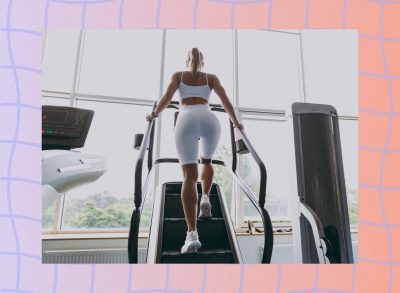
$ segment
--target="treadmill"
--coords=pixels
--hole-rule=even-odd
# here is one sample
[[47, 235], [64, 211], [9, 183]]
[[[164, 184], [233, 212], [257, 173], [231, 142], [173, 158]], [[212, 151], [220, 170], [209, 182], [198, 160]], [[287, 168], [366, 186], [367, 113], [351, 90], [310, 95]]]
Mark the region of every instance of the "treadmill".
[[42, 210], [43, 212], [63, 193], [80, 186], [94, 181], [101, 177], [106, 171], [105, 161], [103, 157], [96, 155], [82, 153], [76, 149], [84, 146], [94, 114], [92, 110], [58, 106], [48, 106], [46, 105], [42, 107]]

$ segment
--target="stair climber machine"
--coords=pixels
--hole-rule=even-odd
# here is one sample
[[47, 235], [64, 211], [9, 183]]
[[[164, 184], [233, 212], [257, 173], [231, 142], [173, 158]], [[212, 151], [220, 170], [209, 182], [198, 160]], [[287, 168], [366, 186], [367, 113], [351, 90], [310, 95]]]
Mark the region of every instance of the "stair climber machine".
[[[197, 225], [203, 246], [195, 253], [181, 254], [180, 249], [186, 237], [186, 225], [181, 200], [181, 194], [182, 182], [164, 182], [155, 188], [155, 192], [146, 259], [146, 263], [241, 263], [242, 259], [235, 233], [229, 213], [222, 188], [214, 183], [211, 188], [210, 197], [213, 218], [209, 219], [198, 219]], [[148, 122], [145, 134], [136, 134], [135, 139], [135, 148], [139, 150], [135, 171], [135, 188], [134, 199], [135, 207], [132, 213], [128, 242], [128, 254], [130, 263], [138, 263], [138, 240], [140, 220], [150, 182], [149, 178], [156, 165], [166, 163], [179, 163], [178, 158], [159, 158], [153, 161], [153, 151], [155, 120]], [[262, 263], [270, 263], [273, 249], [273, 235], [271, 219], [265, 207], [266, 187], [267, 174], [265, 166], [244, 133], [241, 131], [243, 142], [246, 148], [258, 165], [260, 172], [259, 194], [257, 198], [236, 171], [238, 149], [235, 143], [233, 124], [229, 121], [232, 153], [232, 166], [227, 166], [222, 160], [212, 160], [212, 163], [225, 167], [229, 170], [234, 182], [240, 187], [260, 214], [262, 219], [264, 231], [264, 241]], [[147, 151], [147, 174], [144, 184], [142, 180], [142, 168]], [[225, 112], [221, 105], [210, 104], [211, 111]], [[167, 108], [179, 110], [179, 103], [173, 101]], [[201, 184], [197, 183], [198, 195], [202, 195]]]
[[96, 155], [86, 154], [71, 149], [83, 147], [94, 115], [92, 110], [81, 109], [69, 107], [53, 106], [42, 106], [42, 211], [44, 212], [61, 194], [79, 186], [92, 182], [96, 180], [103, 175], [106, 170], [104, 158]]
[[327, 105], [304, 103], [293, 103], [291, 113], [287, 118], [289, 132], [294, 134], [294, 145], [292, 140], [291, 148], [289, 152], [291, 156], [296, 162], [296, 170], [292, 172], [292, 183], [297, 179], [297, 184], [293, 184], [295, 196], [291, 199], [292, 205], [292, 215], [294, 256], [297, 263], [353, 263], [353, 258], [344, 174], [337, 112], [334, 107]]

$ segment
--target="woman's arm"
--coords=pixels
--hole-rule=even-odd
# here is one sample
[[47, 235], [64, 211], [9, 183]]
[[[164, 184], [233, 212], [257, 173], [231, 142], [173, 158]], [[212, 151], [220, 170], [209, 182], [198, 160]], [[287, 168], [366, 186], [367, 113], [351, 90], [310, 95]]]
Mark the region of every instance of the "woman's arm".
[[234, 108], [227, 95], [226, 94], [225, 90], [221, 84], [217, 76], [213, 75], [213, 88], [216, 93], [219, 97], [225, 110], [228, 114], [234, 126], [234, 127], [238, 128], [243, 129], [243, 125], [239, 122]]
[[178, 77], [178, 73], [176, 73], [172, 75], [170, 84], [169, 85], [165, 93], [162, 98], [158, 102], [156, 107], [152, 113], [147, 115], [146, 118], [148, 121], [153, 119], [159, 115], [170, 103], [172, 99], [172, 98], [179, 86]]

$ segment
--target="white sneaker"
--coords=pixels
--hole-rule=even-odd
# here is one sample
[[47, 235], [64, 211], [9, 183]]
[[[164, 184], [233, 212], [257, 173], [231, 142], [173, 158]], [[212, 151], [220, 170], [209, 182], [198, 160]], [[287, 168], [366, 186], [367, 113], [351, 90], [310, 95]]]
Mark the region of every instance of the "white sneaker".
[[211, 212], [211, 206], [209, 196], [204, 196], [204, 194], [201, 198], [200, 205], [200, 209], [199, 218], [210, 218], [212, 217]]
[[187, 232], [187, 234], [185, 242], [181, 249], [181, 253], [183, 254], [190, 253], [195, 253], [202, 245], [200, 241], [199, 240], [197, 231], [189, 231], [191, 232]]

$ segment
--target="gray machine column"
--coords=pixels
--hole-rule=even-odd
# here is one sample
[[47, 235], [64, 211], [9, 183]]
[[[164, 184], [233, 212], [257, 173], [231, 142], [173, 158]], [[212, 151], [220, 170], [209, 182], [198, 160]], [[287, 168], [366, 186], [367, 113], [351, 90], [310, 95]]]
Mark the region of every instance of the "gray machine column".
[[338, 115], [334, 107], [327, 105], [304, 103], [293, 103], [292, 108], [293, 129], [296, 166], [297, 188], [298, 201], [294, 205], [298, 219], [295, 219], [293, 229], [298, 229], [294, 235], [300, 238], [300, 242], [293, 241], [297, 250], [301, 242], [301, 253], [302, 263], [353, 263], [353, 258], [347, 202], [338, 119]]

